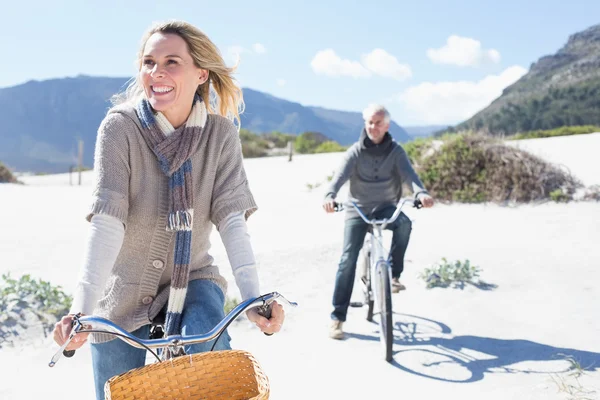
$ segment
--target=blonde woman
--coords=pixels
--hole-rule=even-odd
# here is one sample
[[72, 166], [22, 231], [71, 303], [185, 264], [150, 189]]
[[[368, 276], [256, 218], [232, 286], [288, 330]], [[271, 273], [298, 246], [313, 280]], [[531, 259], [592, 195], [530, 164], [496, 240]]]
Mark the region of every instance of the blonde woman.
[[[238, 120], [243, 103], [241, 90], [235, 83], [217, 48], [203, 32], [186, 22], [170, 21], [155, 25], [144, 35], [138, 55], [138, 75], [125, 92], [117, 97], [115, 106], [110, 109], [99, 128], [95, 153], [96, 180], [91, 210], [87, 218], [92, 224], [85, 258], [70, 314], [57, 323], [54, 332], [55, 341], [62, 346], [70, 332], [72, 315], [79, 313], [103, 316], [142, 338], [148, 337], [151, 324], [158, 316], [165, 315], [165, 334], [197, 334], [207, 332], [223, 318], [226, 283], [208, 252], [211, 227], [216, 226], [224, 243], [237, 285], [244, 300], [259, 295], [259, 282], [245, 220], [257, 209], [243, 167], [240, 139], [233, 120]], [[130, 346], [108, 335], [92, 334], [90, 338], [97, 399], [104, 399], [103, 386], [110, 377], [144, 365], [145, 351]], [[282, 305], [274, 304], [270, 320], [260, 316], [254, 308], [246, 314], [263, 332], [271, 334], [280, 330], [284, 320]], [[189, 346], [185, 351], [193, 353], [209, 350], [213, 342]], [[215, 349], [230, 349], [230, 337], [224, 333]], [[68, 349], [80, 348], [88, 338], [80, 336]]]

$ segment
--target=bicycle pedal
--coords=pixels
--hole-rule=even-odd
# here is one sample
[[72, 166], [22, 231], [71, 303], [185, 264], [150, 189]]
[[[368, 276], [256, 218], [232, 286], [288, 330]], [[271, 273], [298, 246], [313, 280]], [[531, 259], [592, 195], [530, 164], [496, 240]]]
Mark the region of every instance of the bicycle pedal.
[[359, 308], [363, 306], [364, 304], [363, 302], [359, 302], [355, 301], [356, 302], [350, 302], [350, 307], [352, 307]]

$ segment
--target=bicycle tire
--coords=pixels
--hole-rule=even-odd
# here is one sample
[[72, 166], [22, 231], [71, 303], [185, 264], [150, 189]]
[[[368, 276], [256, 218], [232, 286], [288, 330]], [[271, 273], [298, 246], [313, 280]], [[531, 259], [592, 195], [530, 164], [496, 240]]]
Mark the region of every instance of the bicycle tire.
[[376, 279], [378, 280], [376, 294], [378, 297], [378, 304], [380, 313], [379, 317], [380, 333], [380, 338], [385, 360], [389, 362], [392, 360], [393, 334], [393, 316], [392, 307], [391, 284], [389, 268], [389, 264], [383, 262], [378, 267]]

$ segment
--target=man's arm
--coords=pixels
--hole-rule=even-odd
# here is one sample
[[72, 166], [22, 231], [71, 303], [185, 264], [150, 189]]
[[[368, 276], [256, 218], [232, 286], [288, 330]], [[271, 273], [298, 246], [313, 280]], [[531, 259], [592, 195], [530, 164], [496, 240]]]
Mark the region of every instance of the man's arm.
[[339, 190], [348, 180], [351, 176], [355, 161], [356, 157], [356, 151], [355, 146], [351, 146], [346, 152], [344, 158], [336, 171], [332, 180], [326, 191], [325, 196], [327, 198], [335, 199]]
[[330, 213], [334, 212], [334, 205], [337, 194], [341, 188], [351, 177], [357, 153], [355, 146], [351, 146], [346, 152], [343, 160], [335, 173], [331, 182], [326, 191], [323, 206], [326, 212]]
[[415, 171], [404, 149], [399, 144], [398, 148], [397, 165], [399, 176], [402, 181], [401, 183], [410, 188], [415, 197], [416, 198], [420, 199], [424, 207], [429, 207], [433, 206], [433, 199], [429, 194]]

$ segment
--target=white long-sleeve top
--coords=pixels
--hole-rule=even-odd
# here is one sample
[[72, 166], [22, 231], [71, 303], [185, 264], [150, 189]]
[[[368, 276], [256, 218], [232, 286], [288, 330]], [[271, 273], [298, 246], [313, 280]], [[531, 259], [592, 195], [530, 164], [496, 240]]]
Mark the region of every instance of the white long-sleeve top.
[[[120, 251], [124, 237], [124, 226], [118, 219], [112, 216], [103, 214], [97, 214], [92, 217], [90, 233], [88, 237], [83, 263], [70, 312], [74, 314], [80, 312], [86, 314], [92, 314], [95, 306], [101, 296], [111, 271]], [[258, 277], [254, 255], [243, 212], [230, 214], [220, 222], [217, 228], [227, 253], [235, 281], [243, 300], [260, 295]]]

